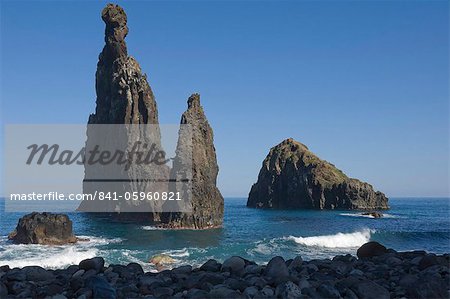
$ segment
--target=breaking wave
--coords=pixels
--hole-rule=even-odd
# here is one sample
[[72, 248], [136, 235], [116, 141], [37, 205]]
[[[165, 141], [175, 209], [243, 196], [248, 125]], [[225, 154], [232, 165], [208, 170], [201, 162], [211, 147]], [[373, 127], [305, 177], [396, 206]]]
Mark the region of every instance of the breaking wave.
[[306, 246], [313, 246], [331, 248], [343, 248], [358, 247], [369, 241], [371, 236], [372, 231], [368, 229], [363, 229], [363, 230], [351, 233], [339, 233], [332, 235], [315, 236], [307, 237], [299, 237], [289, 236], [288, 239], [293, 241], [298, 244]]
[[0, 265], [8, 265], [11, 267], [40, 266], [49, 269], [58, 269], [66, 267], [70, 265], [79, 264], [82, 260], [94, 257], [100, 255], [100, 248], [105, 245], [122, 242], [122, 239], [118, 238], [111, 239], [87, 236], [80, 236], [78, 237], [89, 239], [89, 241], [81, 241], [75, 244], [57, 246], [30, 244], [12, 244], [4, 237], [0, 239]]

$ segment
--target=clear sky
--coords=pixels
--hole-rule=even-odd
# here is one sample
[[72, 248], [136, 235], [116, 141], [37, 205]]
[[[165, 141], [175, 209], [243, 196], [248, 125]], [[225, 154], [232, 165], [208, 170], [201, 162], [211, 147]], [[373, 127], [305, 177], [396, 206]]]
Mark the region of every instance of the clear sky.
[[[190, 93], [199, 92], [208, 118], [214, 130], [216, 147], [220, 169], [219, 186], [224, 196], [247, 196], [251, 186], [256, 180], [262, 162], [270, 148], [289, 136], [305, 144], [320, 157], [331, 162], [350, 176], [367, 181], [389, 196], [449, 196], [449, 1], [443, 1], [208, 1], [141, 1], [119, 2], [128, 14], [130, 32], [127, 38], [129, 54], [136, 58], [147, 75], [157, 99], [161, 124], [178, 123]], [[99, 15], [106, 2], [101, 1], [1, 1], [1, 83], [2, 125], [10, 123], [86, 123], [88, 116], [95, 108], [94, 76], [98, 57], [104, 43], [104, 24]]]

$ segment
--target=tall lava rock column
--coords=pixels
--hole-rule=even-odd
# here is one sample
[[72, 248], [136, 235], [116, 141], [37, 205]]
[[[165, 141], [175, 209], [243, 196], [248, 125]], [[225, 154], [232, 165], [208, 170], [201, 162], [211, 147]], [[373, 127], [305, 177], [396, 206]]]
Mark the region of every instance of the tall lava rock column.
[[97, 97], [95, 114], [90, 115], [89, 124], [158, 124], [158, 115], [156, 102], [152, 91], [136, 60], [132, 57], [128, 56], [125, 38], [128, 34], [127, 17], [123, 9], [117, 5], [109, 4], [102, 10], [102, 18], [106, 25], [105, 32], [105, 45], [99, 57], [96, 74], [96, 89]]
[[[221, 227], [223, 222], [224, 204], [224, 200], [220, 192], [216, 186], [217, 176], [219, 172], [213, 138], [213, 132], [204, 113], [203, 108], [200, 103], [200, 94], [192, 94], [188, 100], [188, 108], [183, 114], [181, 120], [181, 125], [175, 158], [173, 164], [170, 177], [179, 180], [186, 177], [186, 172], [190, 172], [192, 179], [189, 199], [188, 203], [190, 212], [166, 213], [164, 217], [165, 226], [173, 228], [182, 228], [203, 229]], [[176, 192], [178, 191], [173, 183], [169, 190]], [[189, 134], [184, 135], [185, 130], [189, 130]], [[186, 142], [188, 137], [193, 142]], [[188, 129], [183, 127], [184, 125], [190, 128]]]
[[[102, 10], [102, 18], [106, 25], [105, 32], [105, 45], [99, 57], [96, 74], [96, 112], [90, 115], [88, 123], [86, 149], [91, 148], [96, 144], [101, 144], [113, 147], [118, 146], [129, 150], [137, 141], [143, 144], [155, 144], [157, 149], [161, 149], [161, 136], [159, 127], [157, 105], [152, 91], [137, 61], [132, 57], [128, 56], [125, 38], [128, 34], [127, 17], [123, 9], [119, 5], [109, 4]], [[160, 167], [140, 165], [127, 170], [119, 169], [114, 170], [112, 174], [117, 176], [124, 181], [123, 186], [119, 186], [118, 191], [122, 193], [128, 191], [153, 191], [148, 184], [134, 181], [138, 179], [153, 179], [168, 178], [169, 168], [165, 165]], [[105, 169], [101, 167], [85, 167], [85, 177], [83, 188], [85, 193], [90, 193], [97, 189], [98, 185], [89, 180], [105, 177], [111, 178], [111, 169]], [[101, 207], [94, 208], [92, 203], [83, 202], [78, 209], [88, 211], [107, 209], [112, 209], [103, 203]], [[101, 129], [102, 126], [88, 126], [97, 124], [123, 125], [113, 129]], [[114, 207], [119, 211], [127, 211], [126, 206]], [[127, 128], [140, 126], [146, 129], [131, 130]], [[146, 125], [153, 125], [150, 130]]]

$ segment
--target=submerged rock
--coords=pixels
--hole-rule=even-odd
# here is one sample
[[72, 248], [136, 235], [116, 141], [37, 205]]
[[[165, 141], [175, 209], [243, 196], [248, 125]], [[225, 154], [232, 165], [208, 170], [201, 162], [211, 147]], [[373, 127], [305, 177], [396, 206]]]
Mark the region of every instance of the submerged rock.
[[[181, 125], [175, 158], [173, 164], [170, 177], [179, 181], [191, 175], [192, 179], [190, 190], [181, 190], [182, 196], [189, 196], [189, 200], [185, 204], [189, 207], [185, 207], [188, 212], [181, 212], [169, 213], [164, 217], [164, 221], [169, 228], [185, 228], [204, 229], [221, 227], [223, 222], [224, 204], [224, 200], [216, 184], [219, 168], [217, 162], [212, 129], [204, 113], [203, 108], [200, 103], [200, 94], [192, 94], [188, 100], [188, 108], [183, 114], [181, 120]], [[186, 187], [175, 184], [169, 189], [175, 192]]]
[[41, 213], [34, 212], [20, 218], [15, 230], [9, 234], [8, 238], [18, 244], [31, 244], [54, 245], [59, 245], [77, 242], [77, 238], [73, 235], [72, 226], [72, 222], [67, 215], [63, 214]]
[[171, 257], [167, 255], [163, 254], [159, 254], [150, 258], [149, 262], [155, 265], [156, 266], [171, 264], [175, 262], [175, 260]]
[[248, 197], [247, 206], [255, 208], [292, 209], [388, 209], [388, 200], [383, 193], [374, 191], [370, 184], [348, 177], [332, 164], [319, 158], [314, 154], [303, 144], [290, 138], [272, 148], [263, 162], [257, 181], [252, 187]]

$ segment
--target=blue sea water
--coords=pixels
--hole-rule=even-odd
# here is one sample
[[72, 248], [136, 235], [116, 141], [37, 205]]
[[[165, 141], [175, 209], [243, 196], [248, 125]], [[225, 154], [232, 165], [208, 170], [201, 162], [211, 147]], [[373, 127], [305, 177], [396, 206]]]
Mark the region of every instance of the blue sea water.
[[59, 246], [27, 245], [13, 245], [6, 237], [15, 227], [19, 218], [24, 213], [13, 213], [5, 212], [3, 199], [0, 203], [0, 265], [8, 264], [12, 267], [22, 267], [28, 265], [38, 265], [48, 268], [59, 268], [78, 263], [84, 259], [96, 256], [103, 256], [108, 264], [138, 262], [148, 271], [156, 270], [148, 262], [149, 258], [156, 254], [164, 253], [174, 258], [176, 262], [173, 266], [185, 264], [199, 265], [211, 258], [222, 261], [229, 256], [238, 255], [260, 263], [266, 263], [272, 256], [281, 255], [287, 259], [299, 255], [306, 259], [331, 257], [338, 254], [355, 254], [358, 247], [370, 240], [376, 240], [389, 247], [399, 251], [412, 250], [424, 250], [437, 253], [450, 253], [450, 198], [390, 198], [391, 209], [385, 213], [385, 218], [373, 219], [354, 211], [274, 211], [245, 208], [246, 198], [227, 198], [225, 202], [224, 228], [220, 229], [200, 231], [186, 230], [162, 230], [143, 224], [115, 222], [105, 218], [97, 218], [81, 213], [68, 214], [73, 222], [75, 235], [89, 238], [89, 241], [73, 245]]

